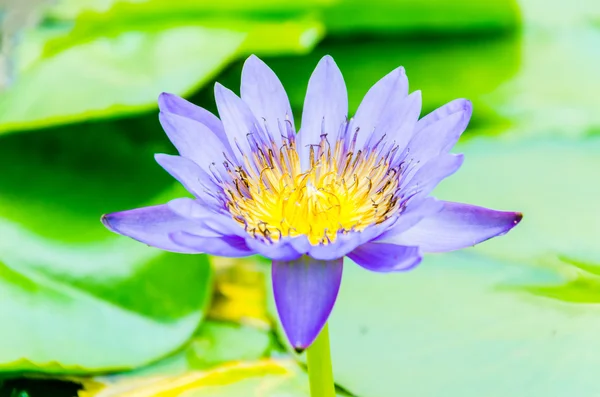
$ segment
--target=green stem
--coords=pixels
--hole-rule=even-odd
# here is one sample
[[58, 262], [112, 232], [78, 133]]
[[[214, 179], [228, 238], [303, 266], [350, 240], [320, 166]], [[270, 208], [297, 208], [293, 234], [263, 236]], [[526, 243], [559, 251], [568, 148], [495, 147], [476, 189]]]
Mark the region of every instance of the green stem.
[[335, 397], [335, 390], [331, 360], [328, 327], [327, 322], [314, 342], [307, 349], [308, 370], [310, 385], [311, 397]]

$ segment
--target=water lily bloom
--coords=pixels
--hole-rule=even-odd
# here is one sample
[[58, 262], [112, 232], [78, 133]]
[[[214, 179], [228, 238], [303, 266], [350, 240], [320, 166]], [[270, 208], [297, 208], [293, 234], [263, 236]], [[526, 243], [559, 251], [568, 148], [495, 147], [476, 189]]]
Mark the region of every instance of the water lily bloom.
[[381, 272], [407, 271], [421, 262], [423, 253], [458, 250], [506, 233], [522, 219], [521, 213], [497, 211], [466, 204], [437, 200], [429, 195], [438, 183], [458, 170], [464, 160], [462, 155], [449, 153], [468, 124], [472, 110], [471, 102], [463, 99], [454, 100], [420, 119], [421, 97], [419, 90], [408, 94], [408, 82], [404, 69], [399, 67], [378, 81], [366, 94], [353, 118], [348, 118], [347, 92], [341, 72], [330, 55], [321, 59], [309, 80], [299, 131], [296, 135], [294, 120], [286, 92], [273, 71], [254, 55], [243, 66], [240, 97], [218, 83], [214, 86], [219, 117], [172, 94], [162, 93], [159, 99], [160, 122], [180, 156], [157, 154], [156, 161], [188, 190], [194, 198], [177, 198], [165, 204], [104, 215], [101, 221], [112, 231], [164, 250], [183, 253], [202, 253], [230, 257], [260, 254], [272, 260], [272, 278], [275, 301], [284, 330], [294, 348], [303, 349], [312, 343], [328, 319], [340, 287], [344, 256], [370, 271]]

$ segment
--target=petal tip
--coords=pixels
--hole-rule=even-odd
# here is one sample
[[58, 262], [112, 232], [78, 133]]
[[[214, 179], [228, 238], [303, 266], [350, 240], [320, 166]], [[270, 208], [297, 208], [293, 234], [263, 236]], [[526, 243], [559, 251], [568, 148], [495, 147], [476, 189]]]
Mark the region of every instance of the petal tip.
[[158, 99], [158, 105], [160, 112], [170, 112], [169, 108], [173, 107], [173, 102], [177, 100], [178, 99], [183, 99], [178, 96], [174, 94], [166, 92], [163, 92], [159, 94]]
[[296, 353], [300, 354], [302, 353], [312, 345], [315, 341], [317, 339], [318, 333], [315, 335], [310, 339], [300, 337], [294, 341], [291, 339], [287, 339], [289, 340], [292, 347]]
[[513, 222], [515, 226], [519, 223], [520, 223], [523, 218], [523, 213], [519, 212], [515, 212], [515, 217], [513, 221]]
[[174, 161], [176, 161], [183, 157], [182, 156], [165, 154], [163, 153], [154, 153], [154, 158], [157, 164], [158, 164], [166, 170], [167, 170], [173, 165]]
[[332, 63], [336, 63], [335, 62], [332, 56], [328, 54], [325, 54], [321, 59], [322, 62]]
[[118, 233], [117, 229], [115, 229], [112, 223], [113, 218], [112, 220], [114, 214], [103, 214], [100, 219], [101, 223], [109, 230], [113, 232]]
[[237, 95], [230, 89], [218, 82], [215, 82], [214, 88], [215, 98], [217, 102], [217, 106], [218, 108], [220, 102], [230, 100], [235, 97], [237, 98]]
[[242, 69], [242, 80], [246, 75], [246, 78], [251, 77], [255, 75], [260, 72], [262, 66], [263, 67], [267, 65], [259, 58], [255, 54], [251, 54], [244, 62]]
[[252, 54], [245, 60], [242, 69], [242, 76], [240, 89], [243, 97], [244, 86], [249, 84], [254, 85], [261, 85], [261, 80], [265, 79], [265, 75], [274, 74], [267, 64], [258, 57], [256, 55]]
[[467, 114], [471, 114], [473, 109], [473, 105], [471, 101], [467, 99], [463, 99], [462, 107], [464, 112]]
[[422, 103], [422, 91], [420, 90], [416, 90], [409, 94], [410, 99], [411, 98], [413, 99], [411, 100], [418, 102], [418, 103]]
[[[509, 215], [508, 219], [506, 221], [505, 225], [505, 230], [504, 230], [496, 235], [498, 236], [502, 236], [506, 234], [514, 228], [520, 223], [523, 218], [523, 214], [520, 212], [509, 212], [504, 214]], [[495, 237], [497, 236], [493, 236], [491, 237]]]
[[252, 54], [246, 59], [245, 63], [250, 63], [248, 64], [255, 63], [264, 63], [257, 55], [253, 54]]
[[225, 88], [221, 83], [217, 82], [215, 82], [214, 86], [214, 90], [215, 94], [219, 94], [225, 90]]
[[[339, 71], [339, 68], [333, 57], [328, 54], [323, 56], [320, 60], [317, 65], [317, 69], [328, 71], [325, 73], [330, 73], [331, 69]], [[341, 70], [340, 73], [341, 75]]]
[[406, 75], [406, 71], [404, 67], [403, 66], [399, 66], [393, 71], [397, 74], [401, 76], [405, 76]]

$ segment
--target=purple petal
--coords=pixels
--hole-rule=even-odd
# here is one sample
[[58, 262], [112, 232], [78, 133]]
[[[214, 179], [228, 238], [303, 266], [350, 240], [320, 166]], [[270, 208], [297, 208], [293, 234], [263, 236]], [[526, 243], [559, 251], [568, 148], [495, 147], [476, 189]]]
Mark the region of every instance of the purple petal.
[[215, 211], [208, 208], [198, 203], [194, 200], [189, 198], [176, 198], [167, 203], [167, 205], [173, 212], [185, 218], [190, 219], [199, 220], [208, 218], [213, 217], [216, 215]]
[[177, 180], [191, 193], [196, 197], [202, 200], [206, 204], [216, 208], [218, 201], [211, 194], [211, 192], [216, 192], [218, 188], [209, 174], [194, 162], [184, 157], [162, 154], [156, 154], [155, 159], [167, 172]]
[[421, 111], [422, 99], [420, 91], [415, 91], [402, 100], [398, 107], [388, 110], [383, 116], [378, 127], [377, 127], [367, 143], [371, 147], [384, 137], [388, 141], [394, 142], [394, 145], [404, 149], [413, 136], [418, 119]]
[[443, 202], [431, 197], [430, 197], [416, 203], [410, 202], [405, 211], [398, 217], [396, 222], [383, 233], [374, 239], [375, 241], [402, 245], [396, 241], [398, 236], [400, 235], [417, 224], [426, 217], [434, 215], [443, 209]]
[[455, 250], [475, 245], [488, 239], [505, 234], [520, 222], [523, 214], [516, 212], [503, 212], [466, 204], [450, 202], [444, 202], [444, 208], [436, 214], [425, 218], [413, 227], [394, 239], [394, 243], [412, 246], [418, 246], [425, 252], [443, 252]]
[[272, 243], [266, 243], [250, 236], [246, 238], [246, 240], [248, 246], [259, 254], [272, 260], [285, 261], [296, 260], [302, 256], [290, 243], [289, 241], [280, 241]]
[[458, 112], [461, 112], [468, 108], [472, 107], [470, 101], [463, 99], [457, 99], [448, 103], [433, 111], [425, 116], [418, 122], [417, 131], [423, 130], [425, 128], [449, 116]]
[[159, 119], [163, 127], [169, 138], [183, 157], [189, 158], [204, 169], [207, 170], [211, 163], [223, 163], [227, 150], [223, 144], [215, 134], [205, 126], [197, 121], [170, 113], [160, 112]]
[[222, 209], [211, 208], [195, 200], [188, 198], [178, 198], [167, 203], [168, 207], [175, 213], [185, 218], [195, 220], [206, 229], [214, 231], [220, 235], [235, 235], [245, 237], [248, 235], [243, 227], [232, 218], [230, 214]]
[[406, 271], [412, 269], [421, 262], [422, 258], [418, 247], [402, 246], [392, 244], [368, 243], [357, 248], [347, 256], [365, 269], [376, 272], [387, 272]]
[[159, 108], [162, 112], [175, 114], [184, 117], [192, 119], [199, 122], [207, 127], [219, 138], [226, 148], [229, 148], [229, 144], [221, 121], [212, 113], [176, 95], [168, 93], [162, 93], [158, 100]]
[[300, 235], [289, 239], [290, 244], [293, 246], [296, 251], [304, 255], [308, 255], [309, 252], [312, 246], [308, 239], [306, 235]]
[[412, 178], [402, 188], [403, 194], [407, 196], [413, 196], [417, 201], [419, 198], [428, 196], [441, 181], [456, 172], [460, 168], [463, 163], [464, 157], [461, 153], [457, 155], [444, 153], [430, 160], [417, 170]]
[[362, 148], [372, 132], [380, 128], [383, 120], [389, 118], [389, 113], [395, 113], [403, 99], [408, 95], [408, 81], [405, 71], [403, 67], [398, 67], [378, 81], [376, 84], [371, 87], [361, 102], [354, 117], [354, 126], [361, 128], [357, 136], [356, 148]]
[[198, 253], [197, 250], [182, 246], [172, 241], [168, 236], [172, 233], [182, 231], [187, 231], [196, 234], [214, 236], [214, 232], [205, 229], [200, 225], [193, 221], [182, 217], [174, 213], [165, 205], [159, 205], [157, 206], [145, 207], [132, 210], [107, 214], [102, 216], [102, 223], [110, 230], [116, 233], [127, 236], [151, 246], [169, 251], [185, 253]]
[[298, 135], [298, 150], [303, 170], [309, 169], [310, 161], [310, 145], [319, 144], [321, 135], [327, 134], [331, 137], [336, 137], [342, 124], [346, 121], [348, 110], [348, 101], [346, 88], [342, 74], [331, 56], [326, 55], [320, 60], [309, 81], [303, 109], [301, 129]]
[[470, 101], [463, 99], [458, 99], [438, 109], [431, 114], [425, 117], [417, 123], [415, 134], [408, 145], [408, 157], [423, 163], [428, 160], [442, 153], [448, 152], [455, 144], [467, 126], [472, 113], [472, 106]]
[[309, 245], [307, 255], [318, 260], [334, 260], [343, 257], [355, 249], [355, 248], [372, 240], [386, 230], [394, 220], [390, 218], [389, 220], [377, 225], [370, 226], [359, 232], [352, 232], [345, 234], [339, 233], [335, 241], [329, 244]]
[[298, 350], [306, 349], [314, 341], [326, 322], [332, 310], [337, 297], [342, 278], [343, 262], [342, 258], [332, 261], [322, 261], [311, 259], [306, 256], [294, 261], [273, 261], [272, 270], [272, 279], [275, 302], [280, 319], [288, 339], [294, 348]]
[[266, 124], [266, 129], [278, 146], [282, 146], [282, 135], [285, 130], [281, 131], [280, 126], [285, 129], [285, 123], [288, 122], [294, 125], [293, 116], [288, 97], [280, 81], [275, 74], [264, 62], [254, 55], [251, 55], [244, 64], [241, 81], [241, 98], [248, 105], [258, 121]]
[[215, 83], [215, 98], [218, 110], [226, 132], [227, 137], [232, 148], [237, 157], [241, 158], [238, 154], [242, 155], [251, 153], [253, 147], [250, 143], [252, 138], [260, 141], [265, 136], [253, 113], [245, 102], [230, 90], [218, 83]]
[[170, 234], [169, 236], [173, 242], [196, 252], [206, 253], [212, 255], [227, 257], [243, 257], [255, 254], [246, 244], [244, 238], [237, 236], [204, 237], [183, 231], [179, 231]]

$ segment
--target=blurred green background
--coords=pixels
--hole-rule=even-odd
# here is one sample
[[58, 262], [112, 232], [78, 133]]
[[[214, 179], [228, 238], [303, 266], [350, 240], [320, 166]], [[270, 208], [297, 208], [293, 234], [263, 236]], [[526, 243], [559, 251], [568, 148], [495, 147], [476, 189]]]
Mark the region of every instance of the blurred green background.
[[419, 268], [404, 275], [371, 274], [355, 266], [346, 266], [341, 292], [330, 323], [334, 367], [339, 396], [592, 397], [600, 396], [600, 208], [600, 2], [593, 0], [574, 2], [531, 0], [450, 1], [380, 0], [223, 0], [0, 0], [0, 397], [98, 397], [309, 396], [303, 357], [292, 354], [281, 337], [270, 295], [268, 264], [259, 258], [232, 260], [165, 253], [109, 233], [98, 221], [101, 214], [165, 201], [186, 194], [153, 160], [154, 152], [174, 153], [157, 120], [156, 98], [161, 91], [175, 92], [214, 112], [213, 81], [238, 90], [242, 61], [253, 52], [266, 61], [280, 77], [289, 94], [294, 112], [299, 116], [309, 75], [321, 56], [331, 53], [344, 74], [353, 111], [372, 83], [399, 65], [406, 67], [412, 90], [423, 90], [424, 114], [459, 96], [473, 100], [474, 119], [455, 151], [467, 155], [464, 167], [435, 191], [437, 197], [525, 213], [523, 224], [506, 236], [457, 253], [428, 256]]

